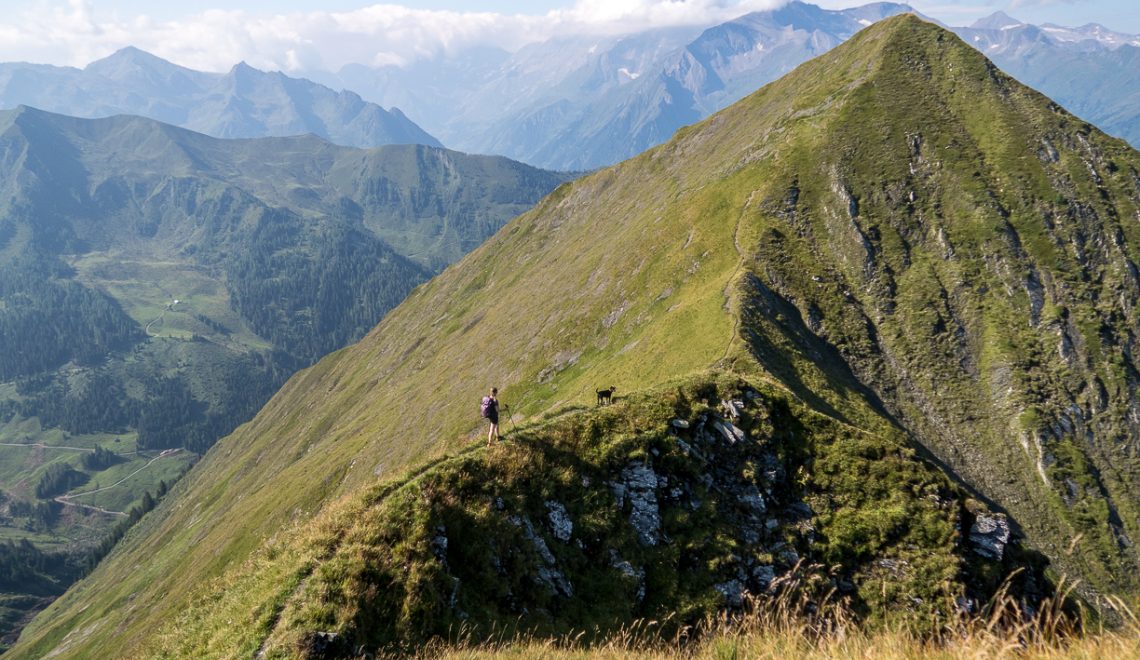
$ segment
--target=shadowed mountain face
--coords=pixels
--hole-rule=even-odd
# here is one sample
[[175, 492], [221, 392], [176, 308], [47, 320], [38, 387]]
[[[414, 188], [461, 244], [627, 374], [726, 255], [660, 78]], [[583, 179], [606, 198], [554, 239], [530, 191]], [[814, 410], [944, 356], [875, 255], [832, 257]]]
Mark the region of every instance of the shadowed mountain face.
[[25, 105], [63, 114], [82, 117], [105, 117], [120, 114], [139, 115], [220, 138], [245, 138], [313, 134], [337, 144], [366, 148], [390, 144], [420, 144], [439, 147], [443, 146], [395, 108], [387, 110], [346, 91], [338, 92], [309, 81], [260, 71], [241, 62], [225, 74], [204, 73], [181, 67], [134, 48], [126, 48], [81, 69], [21, 63], [0, 63], [0, 107], [9, 108]]
[[[475, 157], [426, 146], [404, 145], [365, 150], [335, 146], [315, 137], [220, 140], [138, 117], [78, 119], [25, 108], [0, 114], [0, 441], [0, 469], [0, 525], [7, 539], [32, 539], [49, 558], [24, 561], [26, 547], [0, 558], [0, 569], [18, 576], [4, 585], [5, 594], [32, 594], [0, 603], [0, 636], [17, 629], [19, 613], [62, 591], [103, 543], [109, 529], [145, 497], [164, 490], [212, 443], [248, 419], [294, 371], [361, 337], [416, 286], [486, 238], [569, 177], [495, 157]], [[96, 450], [114, 452], [101, 462], [89, 460]]]
[[[562, 187], [414, 293], [361, 341], [295, 376], [252, 421], [218, 444], [104, 564], [28, 628], [13, 657], [99, 653], [304, 653], [318, 631], [336, 631], [373, 648], [420, 641], [463, 619], [558, 631], [578, 624], [615, 625], [631, 617], [700, 616], [763, 588], [766, 567], [781, 574], [794, 556], [834, 566], [865, 616], [891, 618], [958, 595], [987, 594], [1013, 566], [1034, 566], [1030, 547], [1045, 553], [1055, 572], [1083, 579], [1086, 594], [1137, 594], [1138, 474], [1137, 328], [1140, 155], [1008, 77], [952, 34], [909, 15], [885, 20], [656, 149]], [[519, 426], [507, 446], [488, 451], [463, 446], [481, 435], [475, 403], [489, 384], [499, 385]], [[770, 505], [771, 533], [722, 522], [758, 512]], [[582, 411], [609, 384], [628, 397], [603, 412]], [[1020, 586], [1027, 595], [1042, 590], [1036, 578]], [[477, 581], [502, 567], [503, 580]]]

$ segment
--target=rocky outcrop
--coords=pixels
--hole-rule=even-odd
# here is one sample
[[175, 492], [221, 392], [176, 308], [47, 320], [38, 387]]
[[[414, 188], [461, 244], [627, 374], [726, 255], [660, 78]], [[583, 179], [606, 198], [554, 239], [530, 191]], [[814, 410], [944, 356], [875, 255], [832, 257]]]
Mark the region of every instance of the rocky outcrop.
[[552, 535], [557, 539], [564, 542], [568, 542], [572, 536], [573, 530], [573, 523], [567, 513], [565, 506], [558, 502], [554, 501], [548, 501], [545, 503], [547, 510], [547, 517], [551, 530]]
[[1000, 561], [1003, 557], [1005, 548], [1010, 539], [1010, 526], [1004, 515], [997, 514], [979, 513], [970, 529], [969, 538], [973, 551], [982, 556], [994, 560]]
[[628, 519], [636, 531], [640, 544], [647, 546], [656, 546], [660, 539], [661, 518], [656, 493], [659, 481], [657, 475], [651, 467], [641, 463], [631, 463], [622, 471], [620, 481], [614, 483], [611, 488], [619, 508], [624, 508], [628, 505], [629, 514]]
[[[330, 569], [315, 570], [286, 606], [291, 626], [302, 629], [311, 657], [320, 657], [322, 640], [309, 630], [326, 630], [328, 605], [356, 609], [339, 634], [374, 651], [405, 648], [464, 626], [478, 631], [513, 625], [562, 631], [614, 629], [640, 618], [670, 619], [669, 614], [686, 612], [676, 625], [690, 625], [700, 617], [766, 606], [787, 594], [809, 605], [839, 594], [862, 603], [873, 613], [899, 609], [917, 617], [962, 595], [972, 603], [987, 602], [1000, 581], [987, 587], [970, 576], [1003, 576], [1017, 566], [1022, 549], [1004, 550], [1012, 535], [1004, 517], [985, 512], [904, 449], [869, 436], [852, 439], [849, 426], [793, 408], [798, 404], [767, 388], [763, 394], [733, 376], [718, 381], [598, 408], [517, 430], [508, 451], [478, 449], [446, 460], [368, 505], [358, 517], [369, 523], [339, 536]], [[893, 491], [867, 490], [867, 474], [880, 469], [911, 487]], [[867, 541], [867, 528], [890, 532]], [[932, 570], [953, 579], [931, 583]], [[1010, 593], [1020, 598], [1026, 591], [1015, 584]]]
[[573, 586], [559, 568], [557, 560], [541, 535], [537, 534], [535, 529], [529, 518], [515, 515], [508, 519], [510, 523], [522, 529], [525, 537], [532, 545], [542, 562], [537, 568], [536, 575], [537, 582], [546, 586], [552, 594], [559, 594], [566, 597], [572, 597], [574, 593]]

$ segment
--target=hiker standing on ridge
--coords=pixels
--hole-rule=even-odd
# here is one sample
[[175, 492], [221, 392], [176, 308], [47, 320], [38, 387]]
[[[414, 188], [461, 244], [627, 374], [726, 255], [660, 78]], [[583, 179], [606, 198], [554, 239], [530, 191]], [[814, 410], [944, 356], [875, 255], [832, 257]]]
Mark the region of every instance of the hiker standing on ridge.
[[497, 398], [498, 391], [496, 387], [492, 387], [490, 391], [490, 395], [483, 397], [481, 404], [481, 415], [489, 420], [491, 425], [488, 433], [487, 444], [489, 448], [492, 444], [493, 440], [501, 440], [499, 433], [499, 402]]

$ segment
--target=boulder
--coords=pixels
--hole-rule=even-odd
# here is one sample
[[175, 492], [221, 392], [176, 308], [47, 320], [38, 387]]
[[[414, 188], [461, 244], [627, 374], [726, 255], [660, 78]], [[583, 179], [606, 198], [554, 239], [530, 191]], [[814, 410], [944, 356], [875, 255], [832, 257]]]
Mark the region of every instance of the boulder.
[[724, 597], [727, 606], [733, 608], [739, 608], [743, 606], [744, 599], [745, 587], [743, 583], [736, 579], [732, 579], [725, 582], [717, 584], [713, 587]]
[[1010, 539], [1010, 525], [1003, 514], [979, 513], [971, 527], [969, 537], [974, 552], [984, 557], [998, 561], [1002, 559], [1005, 547]]
[[564, 542], [568, 542], [571, 537], [573, 529], [573, 524], [564, 506], [560, 503], [556, 501], [546, 501], [547, 515], [551, 530], [552, 535], [557, 539]]

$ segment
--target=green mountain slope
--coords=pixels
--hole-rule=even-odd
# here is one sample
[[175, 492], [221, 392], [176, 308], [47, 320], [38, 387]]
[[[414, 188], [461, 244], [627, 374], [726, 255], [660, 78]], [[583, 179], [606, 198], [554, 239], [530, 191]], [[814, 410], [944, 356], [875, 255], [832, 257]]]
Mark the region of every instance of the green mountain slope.
[[[1013, 81], [948, 32], [905, 15], [864, 30], [842, 46], [637, 158], [561, 187], [457, 264], [419, 288], [361, 341], [293, 377], [253, 420], [215, 447], [97, 570], [30, 625], [12, 655], [128, 653], [159, 649], [194, 655], [206, 649], [300, 653], [317, 630], [340, 631], [371, 646], [428, 634], [451, 605], [448, 565], [490, 558], [451, 553], [487, 533], [525, 548], [528, 535], [486, 510], [490, 496], [523, 498], [514, 514], [538, 521], [550, 496], [598, 529], [580, 556], [553, 543], [555, 527], [538, 530], [555, 560], [522, 550], [530, 566], [570, 566], [572, 583], [600, 579], [609, 542], [634, 552], [602, 489], [576, 485], [583, 476], [609, 478], [635, 458], [655, 469], [680, 449], [667, 430], [672, 415], [699, 421], [679, 400], [703, 398], [672, 384], [679, 379], [742, 379], [771, 410], [786, 407], [773, 430], [746, 424], [749, 441], [793, 449], [779, 457], [799, 478], [773, 491], [782, 507], [804, 498], [819, 538], [800, 547], [808, 560], [836, 563], [871, 616], [919, 609], [910, 596], [940, 598], [993, 584], [1004, 568], [980, 563], [971, 516], [998, 508], [1059, 573], [1083, 578], [1086, 593], [1137, 594], [1135, 424], [1135, 218], [1140, 205], [1140, 156]], [[726, 540], [737, 560], [716, 563], [717, 549], [639, 558], [660, 569], [664, 586], [692, 560], [700, 566], [691, 582], [645, 596], [655, 607], [637, 610], [635, 588], [593, 616], [564, 591], [522, 622], [558, 626], [611, 622], [633, 611], [657, 617], [671, 608], [692, 612], [724, 604], [722, 583], [735, 567], [768, 565], [773, 538]], [[481, 437], [474, 403], [490, 384], [500, 385], [522, 428], [515, 443], [489, 453], [463, 448]], [[510, 598], [459, 586], [456, 605], [481, 622], [507, 617]], [[605, 423], [575, 410], [608, 384], [635, 394]], [[759, 489], [774, 485], [744, 460], [740, 473]], [[672, 520], [681, 540], [710, 531]], [[515, 485], [510, 470], [532, 471], [547, 478]], [[405, 558], [406, 577], [394, 577], [387, 557]], [[438, 532], [448, 537], [443, 559], [430, 550]], [[453, 534], [460, 511], [477, 532]], [[777, 514], [775, 530], [789, 530], [787, 509]], [[560, 430], [552, 411], [566, 411], [569, 431]], [[942, 466], [945, 478], [912, 452]]]
[[[365, 150], [336, 147], [313, 137], [225, 141], [135, 117], [83, 120], [26, 109], [4, 113], [0, 128], [0, 388], [0, 540], [32, 540], [40, 550], [61, 552], [44, 562], [56, 567], [25, 585], [35, 593], [61, 592], [108, 530], [145, 496], [165, 488], [217, 439], [250, 418], [291, 373], [327, 353], [356, 340], [433, 271], [463, 254], [567, 178], [499, 158], [477, 157], [426, 147], [402, 146]], [[84, 465], [98, 449], [116, 454], [99, 470]], [[37, 488], [42, 480], [56, 481], [65, 473], [67, 488]]]

